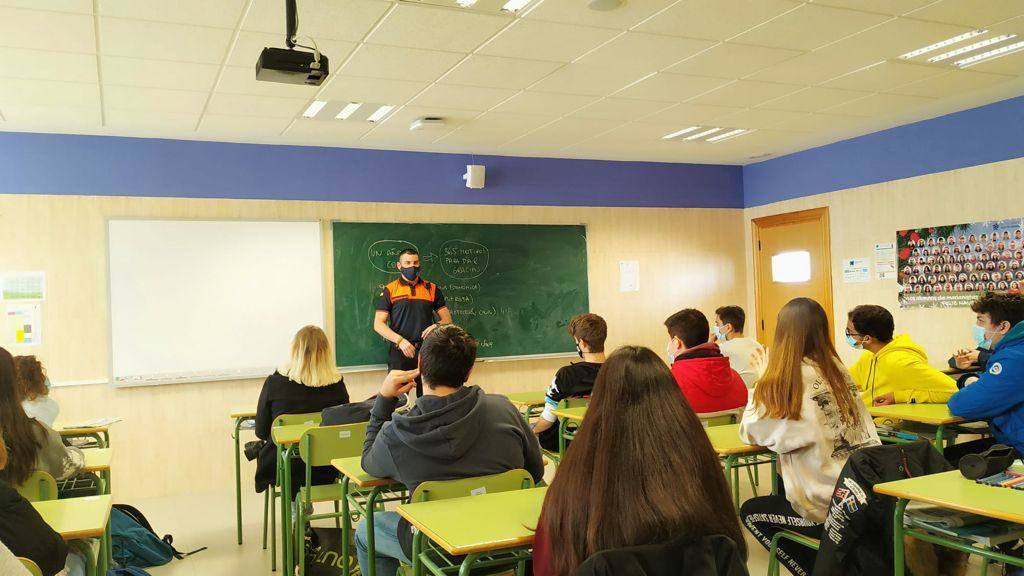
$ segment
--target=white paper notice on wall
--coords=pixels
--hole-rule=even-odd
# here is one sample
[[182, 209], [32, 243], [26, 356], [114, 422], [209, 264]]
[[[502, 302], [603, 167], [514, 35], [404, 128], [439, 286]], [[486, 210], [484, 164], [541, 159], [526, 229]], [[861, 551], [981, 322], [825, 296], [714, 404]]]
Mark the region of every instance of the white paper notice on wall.
[[620, 281], [620, 292], [635, 292], [639, 291], [640, 278], [639, 265], [639, 261], [635, 260], [619, 261]]
[[862, 283], [867, 282], [871, 279], [870, 270], [870, 258], [854, 258], [852, 259], [847, 259], [843, 261], [843, 283]]
[[18, 273], [8, 273], [0, 274], [0, 300], [15, 301], [38, 301], [45, 300], [46, 285], [44, 272], [20, 272]]
[[35, 346], [41, 344], [41, 313], [39, 304], [9, 304], [6, 309], [3, 320], [3, 333], [0, 343], [16, 346]]
[[891, 279], [895, 279], [897, 275], [896, 250], [895, 243], [875, 243], [875, 272], [876, 278], [880, 280]]

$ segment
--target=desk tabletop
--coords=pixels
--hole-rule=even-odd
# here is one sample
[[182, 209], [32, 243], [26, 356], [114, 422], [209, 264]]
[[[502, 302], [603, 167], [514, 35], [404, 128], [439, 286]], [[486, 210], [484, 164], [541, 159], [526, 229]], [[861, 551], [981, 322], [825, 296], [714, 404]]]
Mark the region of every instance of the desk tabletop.
[[872, 417], [883, 417], [909, 421], [936, 426], [964, 422], [964, 419], [951, 414], [947, 404], [894, 404], [882, 406], [874, 406], [867, 408]]
[[35, 502], [31, 503], [45, 522], [66, 540], [71, 540], [87, 538], [98, 538], [103, 536], [109, 517], [112, 504], [112, 499], [110, 495], [104, 495]]
[[768, 449], [761, 446], [747, 444], [740, 439], [739, 434], [739, 424], [730, 424], [728, 425], [712, 426], [705, 429], [714, 450], [719, 456], [723, 456], [743, 454], [755, 454], [768, 452]]
[[109, 431], [110, 425], [92, 426], [66, 427], [60, 423], [57, 423], [54, 428], [57, 433], [62, 436], [76, 435], [99, 434], [105, 433]]
[[297, 425], [277, 426], [272, 428], [271, 433], [274, 443], [280, 446], [285, 447], [298, 443], [304, 433], [309, 429], [318, 427], [318, 424], [295, 424]]
[[331, 465], [346, 477], [350, 479], [350, 483], [362, 488], [385, 486], [390, 486], [397, 483], [394, 480], [378, 478], [368, 474], [361, 468], [361, 457], [357, 456], [355, 457], [341, 458], [331, 460]]
[[82, 451], [85, 457], [85, 462], [82, 470], [86, 472], [96, 472], [110, 470], [112, 458], [112, 449], [108, 448], [97, 448]]
[[879, 484], [874, 485], [874, 491], [878, 493], [918, 502], [923, 502], [954, 510], [1017, 523], [1024, 524], [1024, 491], [979, 484], [972, 480], [965, 479], [958, 470]]
[[426, 502], [403, 504], [398, 507], [398, 513], [451, 555], [459, 555], [532, 545], [547, 487], [537, 488]]
[[254, 418], [256, 415], [256, 407], [243, 407], [241, 408], [232, 408], [230, 414], [230, 419], [247, 418]]
[[553, 410], [552, 413], [557, 417], [580, 422], [583, 420], [587, 410], [587, 406], [578, 406], [580, 407], [566, 408], [561, 408]]
[[521, 408], [524, 407], [533, 407], [545, 405], [546, 391], [532, 391], [530, 392], [522, 392], [507, 394], [505, 395], [510, 401], [514, 405]]

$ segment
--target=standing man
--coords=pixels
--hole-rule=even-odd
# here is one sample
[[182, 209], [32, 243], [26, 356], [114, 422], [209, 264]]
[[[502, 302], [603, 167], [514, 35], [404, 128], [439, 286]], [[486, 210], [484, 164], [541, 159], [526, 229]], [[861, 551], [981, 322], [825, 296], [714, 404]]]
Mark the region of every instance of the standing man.
[[[452, 320], [443, 295], [435, 283], [428, 282], [420, 277], [420, 258], [416, 249], [408, 248], [400, 252], [396, 267], [401, 275], [385, 286], [378, 299], [374, 321], [374, 330], [390, 343], [387, 364], [388, 370], [412, 370], [417, 368], [418, 349], [424, 338], [439, 325], [451, 324]], [[422, 383], [417, 379], [417, 397], [423, 396]]]

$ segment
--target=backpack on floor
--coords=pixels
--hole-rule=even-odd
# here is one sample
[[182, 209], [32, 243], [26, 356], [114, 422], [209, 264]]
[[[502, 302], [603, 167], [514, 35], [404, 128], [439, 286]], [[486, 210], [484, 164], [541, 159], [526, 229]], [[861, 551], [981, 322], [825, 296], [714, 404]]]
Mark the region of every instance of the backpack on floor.
[[147, 572], [141, 568], [133, 567], [126, 567], [122, 568], [112, 568], [108, 570], [106, 576], [152, 576]]
[[173, 547], [173, 538], [170, 534], [159, 538], [143, 514], [137, 509], [129, 505], [114, 504], [111, 513], [112, 554], [114, 562], [119, 566], [130, 568], [142, 568], [167, 564], [174, 558], [180, 559], [206, 549], [205, 547], [186, 553], [181, 553]]

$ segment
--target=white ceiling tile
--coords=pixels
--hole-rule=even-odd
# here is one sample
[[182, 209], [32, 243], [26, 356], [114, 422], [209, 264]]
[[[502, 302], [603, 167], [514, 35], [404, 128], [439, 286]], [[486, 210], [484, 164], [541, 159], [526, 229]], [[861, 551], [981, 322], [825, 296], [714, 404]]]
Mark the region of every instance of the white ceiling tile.
[[208, 92], [163, 89], [159, 88], [146, 88], [126, 86], [113, 86], [105, 85], [103, 91], [104, 103], [106, 110], [127, 110], [165, 113], [166, 112], [190, 114], [197, 114], [201, 113], [208, 97]]
[[619, 97], [652, 100], [666, 102], [681, 102], [728, 84], [731, 80], [727, 79], [664, 73], [659, 73], [629, 87], [615, 95]]
[[645, 100], [637, 100], [621, 98], [604, 98], [571, 114], [572, 117], [608, 120], [617, 120], [632, 121], [659, 112], [673, 104], [665, 102], [656, 102]]
[[45, 107], [49, 106], [56, 107], [66, 106], [77, 108], [99, 108], [99, 85], [92, 83], [82, 83], [41, 80], [11, 79], [4, 79], [0, 84], [0, 111], [5, 111], [8, 106]]
[[189, 113], [177, 111], [163, 110], [156, 114], [149, 110], [136, 110], [112, 109], [108, 108], [105, 113], [105, 127], [127, 135], [152, 137], [157, 136], [180, 136], [184, 132], [194, 135], [194, 128], [199, 120], [199, 113]]
[[736, 37], [735, 42], [793, 49], [812, 50], [868, 28], [882, 23], [890, 17], [882, 15], [809, 4], [804, 5], [765, 24]]
[[859, 54], [874, 62], [889, 59], [895, 59], [903, 54], [917, 49], [959, 35], [972, 29], [968, 27], [912, 20], [907, 18], [896, 18], [843, 40], [822, 50], [832, 56], [842, 58], [842, 54]]
[[483, 111], [488, 109], [516, 94], [516, 90], [435, 84], [414, 99], [411, 104], [420, 107], [433, 107]]
[[101, 56], [101, 62], [104, 84], [203, 91], [208, 91], [212, 88], [220, 67], [215, 65], [152, 60], [111, 56]]
[[596, 100], [596, 97], [579, 95], [526, 91], [520, 93], [494, 110], [498, 112], [550, 116], [561, 116], [569, 113]]
[[[228, 65], [246, 67], [253, 69], [263, 49], [267, 47], [285, 48], [283, 35], [258, 32], [242, 31], [238, 35], [228, 60]], [[334, 74], [357, 45], [353, 42], [325, 39], [316, 41], [321, 52], [329, 58], [330, 74]]]
[[353, 102], [366, 102], [387, 103], [397, 105], [406, 103], [417, 94], [430, 85], [425, 82], [413, 82], [400, 80], [367, 78], [347, 76], [338, 76], [328, 84], [321, 96], [328, 100], [337, 100]]
[[269, 141], [274, 139], [287, 127], [291, 120], [287, 118], [269, 118], [253, 116], [244, 116], [205, 114], [202, 118], [197, 134], [209, 138], [231, 141], [243, 141], [254, 138], [264, 141]]
[[477, 13], [469, 11], [407, 4], [398, 4], [394, 10], [390, 12], [379, 27], [374, 30], [366, 41], [373, 43], [422, 49], [464, 52], [471, 52], [486, 40], [512, 21], [512, 17]]
[[1011, 76], [985, 73], [972, 70], [952, 70], [944, 74], [935, 76], [916, 82], [900, 86], [890, 91], [894, 93], [935, 98], [941, 98], [966, 92], [986, 88], [1015, 79]]
[[580, 64], [569, 64], [557, 70], [529, 88], [540, 91], [565, 93], [582, 95], [601, 96], [610, 94], [634, 82], [644, 75], [641, 73], [626, 69], [610, 69]]
[[802, 51], [727, 43], [723, 43], [688, 59], [666, 70], [666, 72], [734, 79], [741, 78], [762, 69], [800, 55]]
[[359, 47], [352, 58], [339, 73], [346, 75], [430, 82], [436, 79], [462, 59], [464, 55], [456, 53], [421, 50], [365, 44]]
[[590, 142], [602, 141], [606, 145], [618, 145], [627, 144], [631, 146], [644, 143], [655, 144], [661, 146], [671, 146], [676, 143], [667, 141], [662, 138], [680, 129], [678, 124], [643, 123], [639, 122], [631, 122], [613, 129], [609, 132], [598, 137]]
[[573, 118], [563, 118], [530, 133], [516, 142], [546, 149], [553, 147], [562, 147], [571, 145], [622, 125], [625, 122], [615, 121]]
[[807, 113], [764, 109], [747, 109], [737, 113], [719, 118], [716, 123], [732, 128], [751, 128], [758, 129], [773, 128], [785, 122], [791, 122], [805, 115]]
[[825, 112], [832, 114], [872, 117], [879, 116], [888, 116], [927, 105], [934, 101], [933, 99], [914, 96], [890, 94], [877, 94], [856, 100], [834, 107], [826, 109]]
[[285, 134], [286, 140], [312, 145], [343, 146], [353, 146], [357, 144], [361, 136], [373, 128], [373, 123], [358, 121], [328, 121], [310, 120], [299, 118], [292, 125]]
[[870, 95], [864, 92], [818, 87], [810, 87], [766, 102], [761, 105], [769, 109], [800, 112], [813, 112], [834, 106]]
[[293, 118], [300, 115], [309, 104], [309, 100], [302, 99], [218, 93], [213, 93], [207, 108], [207, 113], [214, 114], [249, 116], [256, 116], [272, 118]]
[[813, 113], [804, 115], [781, 123], [776, 128], [803, 132], [826, 133], [830, 130], [847, 130], [864, 124], [868, 120], [859, 116], [845, 116], [834, 114]]
[[942, 0], [910, 13], [911, 18], [963, 25], [978, 27], [987, 26], [1024, 14], [1024, 4], [1019, 0]]
[[475, 133], [493, 133], [518, 135], [538, 128], [549, 122], [550, 118], [542, 116], [496, 112], [488, 112], [483, 115], [474, 119], [465, 126], [465, 130]]
[[479, 49], [478, 53], [491, 55], [563, 62], [569, 62], [619, 34], [614, 30], [522, 19]]
[[1020, 51], [976, 64], [968, 68], [972, 71], [1000, 74], [1017, 75], [1024, 75], [1024, 51]]
[[654, 18], [637, 27], [639, 31], [715, 40], [725, 40], [800, 6], [800, 2], [788, 0], [690, 0], [677, 3]]
[[158, 21], [201, 26], [208, 26], [234, 29], [238, 23], [246, 3], [246, 0], [174, 0], [170, 6], [166, 0], [97, 0], [99, 15], [106, 16]]
[[826, 87], [874, 92], [875, 91], [887, 91], [902, 85], [945, 73], [947, 69], [935, 66], [929, 66], [889, 60], [871, 67], [837, 78], [825, 83]]
[[661, 70], [714, 45], [713, 41], [701, 40], [635, 32], [627, 32], [579, 59], [577, 63], [605, 67], [627, 69], [645, 73]]
[[740, 80], [693, 99], [692, 103], [725, 106], [754, 106], [762, 103], [796, 91], [803, 87], [798, 85], [774, 83], [748, 80]]
[[61, 52], [53, 52], [23, 48], [0, 48], [0, 77], [45, 79], [92, 83], [97, 83], [96, 58], [94, 54], [85, 54]]
[[82, 131], [94, 132], [101, 128], [101, 120], [99, 106], [81, 107], [66, 105], [45, 105], [41, 106], [29, 104], [6, 105], [0, 100], [0, 108], [7, 122], [0, 122], [0, 130], [10, 130], [40, 132], [74, 133]]
[[561, 64], [548, 61], [528, 60], [479, 55], [472, 55], [438, 81], [443, 83], [496, 88], [506, 88], [523, 89], [555, 70]]
[[92, 53], [96, 51], [92, 15], [38, 11], [15, 8], [0, 7], [0, 46], [20, 48], [40, 46], [48, 50], [69, 52]]
[[526, 19], [533, 19], [618, 29], [628, 29], [672, 4], [676, 0], [629, 0], [613, 10], [604, 11], [584, 9], [580, 4], [574, 2], [558, 1], [552, 1], [544, 2], [527, 14]]
[[817, 4], [842, 8], [846, 8], [890, 15], [901, 15], [936, 1], [934, 0], [812, 0]]
[[223, 60], [232, 37], [232, 30], [208, 28], [167, 23], [104, 17], [100, 19], [100, 43], [102, 54], [106, 55], [215, 64], [220, 64]]
[[712, 124], [719, 119], [743, 110], [743, 108], [736, 107], [714, 106], [683, 103], [675, 105], [669, 108], [641, 119], [642, 123], [651, 123], [670, 124], [675, 126], [677, 130], [690, 125], [707, 124]]
[[92, 14], [93, 7], [92, 0], [0, 0], [0, 6], [52, 11], [63, 12], [69, 12], [85, 14]]
[[[318, 43], [323, 39], [359, 41], [364, 37], [393, 4], [392, 2], [373, 0], [318, 0], [298, 2], [299, 34], [313, 37]], [[278, 0], [253, 0], [252, 5], [242, 25], [241, 29], [278, 34], [283, 45], [285, 26], [285, 10], [284, 3]]]
[[216, 86], [216, 92], [299, 98], [312, 98], [318, 93], [318, 88], [314, 86], [269, 82], [256, 80], [254, 68], [246, 67], [225, 66], [222, 71], [221, 77]]

